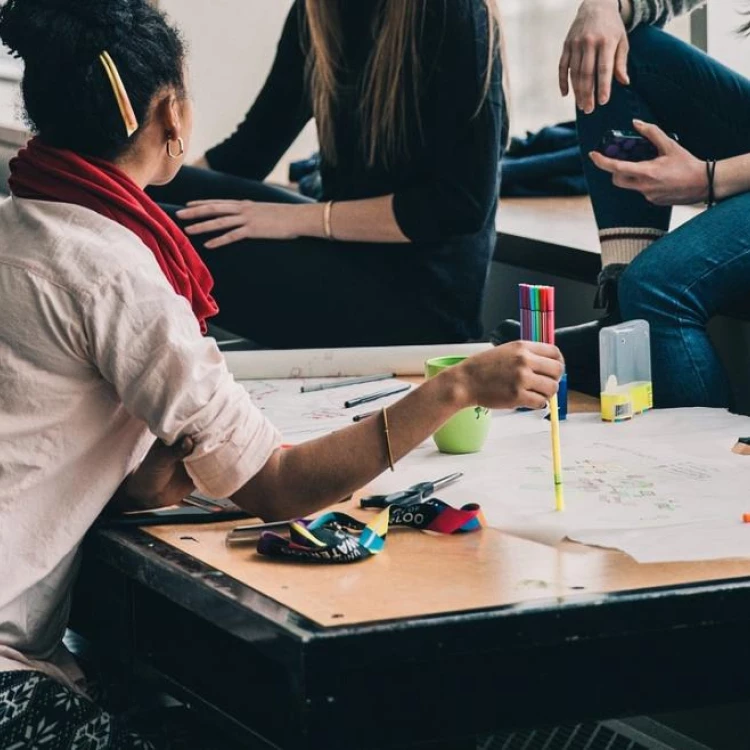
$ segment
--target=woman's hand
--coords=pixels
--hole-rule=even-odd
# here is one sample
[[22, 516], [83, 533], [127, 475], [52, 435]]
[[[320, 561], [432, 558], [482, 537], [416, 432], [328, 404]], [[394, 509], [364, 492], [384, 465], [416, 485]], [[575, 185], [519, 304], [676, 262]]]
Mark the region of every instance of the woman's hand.
[[301, 207], [293, 204], [262, 203], [245, 200], [200, 200], [188, 202], [188, 207], [177, 212], [177, 216], [184, 221], [199, 221], [186, 227], [185, 231], [189, 236], [215, 232], [224, 232], [219, 236], [204, 242], [207, 249], [216, 249], [244, 239], [293, 239], [301, 235], [298, 219], [302, 216]]
[[183, 461], [192, 451], [194, 446], [192, 438], [186, 437], [169, 447], [158, 438], [138, 468], [123, 481], [109, 505], [110, 510], [117, 511], [143, 510], [173, 505], [178, 503], [195, 489], [194, 484], [186, 472]]
[[613, 77], [624, 85], [629, 85], [627, 66], [629, 44], [626, 28], [618, 8], [618, 0], [584, 0], [567, 35], [559, 65], [559, 88], [564, 97], [569, 93], [569, 78], [574, 91], [577, 107], [588, 115], [595, 109], [595, 92], [600, 106], [609, 102]]
[[493, 408], [513, 408], [518, 407], [543, 408], [549, 399], [557, 393], [560, 379], [564, 370], [563, 358], [558, 348], [550, 344], [522, 341], [516, 341], [472, 357], [460, 365], [468, 394], [469, 404]]
[[705, 164], [664, 133], [658, 126], [634, 120], [634, 125], [638, 132], [650, 140], [657, 148], [659, 156], [653, 160], [635, 163], [609, 158], [597, 152], [591, 152], [589, 156], [597, 167], [612, 174], [612, 183], [618, 187], [640, 192], [651, 203], [661, 206], [684, 205], [697, 203], [705, 200], [708, 193], [708, 183]]

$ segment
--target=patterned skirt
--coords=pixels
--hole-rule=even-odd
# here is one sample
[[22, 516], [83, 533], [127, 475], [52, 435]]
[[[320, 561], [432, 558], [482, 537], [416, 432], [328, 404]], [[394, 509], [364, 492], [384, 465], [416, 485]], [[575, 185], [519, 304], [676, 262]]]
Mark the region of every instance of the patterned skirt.
[[41, 673], [32, 671], [0, 672], [0, 750], [156, 750], [154, 745], [129, 730], [122, 719], [103, 710], [94, 703], [53, 679]]

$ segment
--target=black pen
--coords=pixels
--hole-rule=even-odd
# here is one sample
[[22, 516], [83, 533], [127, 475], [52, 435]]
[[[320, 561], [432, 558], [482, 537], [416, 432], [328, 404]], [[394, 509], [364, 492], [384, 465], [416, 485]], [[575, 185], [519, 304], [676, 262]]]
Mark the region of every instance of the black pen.
[[373, 411], [372, 412], [368, 412], [360, 414], [354, 416], [352, 422], [359, 422], [374, 415], [379, 412]]
[[345, 408], [351, 408], [383, 398], [401, 393], [410, 389], [412, 384], [405, 384], [395, 388], [377, 392], [346, 401], [344, 404]]

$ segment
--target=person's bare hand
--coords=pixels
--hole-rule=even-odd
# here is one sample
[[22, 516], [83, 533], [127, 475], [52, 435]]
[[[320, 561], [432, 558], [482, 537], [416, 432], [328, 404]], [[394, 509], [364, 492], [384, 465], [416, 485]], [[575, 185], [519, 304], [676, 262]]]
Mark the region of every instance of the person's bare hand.
[[183, 461], [193, 450], [193, 440], [186, 436], [170, 447], [157, 439], [138, 468], [123, 481], [111, 503], [114, 510], [141, 510], [169, 506], [178, 503], [196, 488], [185, 469]]
[[566, 37], [559, 65], [559, 87], [563, 96], [567, 96], [572, 85], [577, 107], [587, 114], [593, 112], [596, 105], [605, 105], [609, 100], [614, 77], [624, 85], [629, 85], [627, 66], [629, 45], [626, 27], [619, 13], [617, 0], [584, 0]]
[[560, 379], [564, 370], [563, 358], [558, 348], [550, 344], [521, 341], [516, 341], [498, 347], [470, 358], [461, 364], [472, 403], [489, 408], [513, 408], [521, 406], [533, 408], [543, 408], [550, 398], [557, 393]]
[[292, 239], [298, 236], [294, 222], [293, 206], [287, 204], [255, 202], [248, 200], [201, 200], [188, 203], [187, 207], [178, 211], [176, 216], [183, 221], [197, 221], [185, 227], [185, 233], [191, 236], [213, 232], [223, 233], [205, 242], [206, 249], [216, 249], [244, 239]]
[[652, 160], [634, 163], [610, 158], [596, 152], [591, 152], [590, 158], [597, 167], [612, 174], [612, 183], [620, 188], [638, 191], [651, 203], [661, 206], [688, 205], [704, 201], [708, 192], [708, 182], [705, 163], [693, 155], [655, 125], [634, 120], [633, 123], [638, 132], [650, 140], [658, 150], [658, 157]]

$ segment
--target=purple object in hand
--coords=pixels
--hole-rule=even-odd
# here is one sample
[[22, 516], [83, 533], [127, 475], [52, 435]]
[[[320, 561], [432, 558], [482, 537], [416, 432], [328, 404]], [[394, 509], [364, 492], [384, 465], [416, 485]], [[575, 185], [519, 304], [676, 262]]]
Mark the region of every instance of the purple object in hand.
[[[659, 155], [655, 146], [647, 139], [636, 132], [628, 131], [611, 130], [606, 132], [596, 150], [610, 158], [632, 162], [639, 162], [654, 159]], [[670, 135], [676, 141], [676, 135]]]

